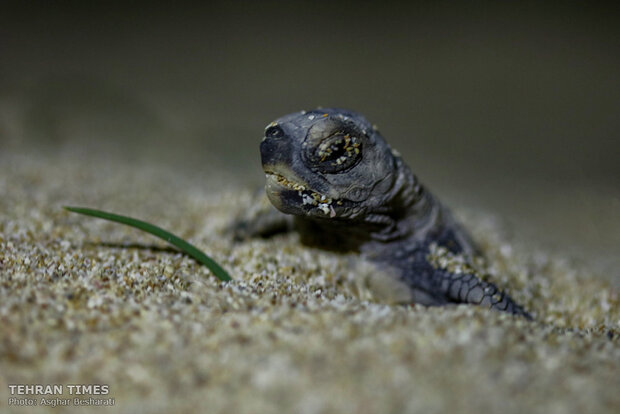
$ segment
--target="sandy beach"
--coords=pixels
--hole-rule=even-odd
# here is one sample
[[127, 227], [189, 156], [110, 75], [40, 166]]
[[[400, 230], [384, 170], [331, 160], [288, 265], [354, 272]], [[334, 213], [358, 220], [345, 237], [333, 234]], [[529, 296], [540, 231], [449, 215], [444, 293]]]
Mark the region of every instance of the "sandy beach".
[[[7, 3], [0, 16], [0, 414], [36, 412], [268, 414], [442, 414], [473, 413], [616, 414], [620, 412], [620, 116], [619, 10], [591, 3], [433, 2], [192, 2], [37, 1]], [[487, 260], [478, 265], [535, 317], [533, 321], [472, 306], [423, 307], [389, 305], [368, 284], [373, 275], [358, 266], [355, 254], [342, 255], [302, 245], [296, 233], [235, 243], [229, 226], [257, 206], [256, 193], [264, 183], [258, 147], [268, 123], [286, 114], [321, 107], [349, 108], [366, 116], [436, 197], [449, 207], [480, 246]], [[95, 208], [148, 221], [187, 239], [226, 268], [235, 280], [222, 284], [203, 266], [153, 236], [125, 226], [64, 211], [65, 205]]]
[[[129, 164], [65, 154], [47, 155], [17, 152], [2, 154], [0, 184], [0, 387], [2, 412], [31, 412], [30, 408], [8, 405], [9, 384], [64, 384], [67, 399], [66, 384], [108, 384], [114, 412], [310, 413], [453, 412], [615, 413], [620, 405], [620, 297], [611, 282], [563, 257], [536, 251], [506, 235], [500, 218], [477, 212], [455, 210], [465, 220], [488, 257], [488, 268], [512, 296], [535, 314], [535, 322], [470, 306], [436, 308], [392, 306], [379, 302], [350, 264], [354, 258], [302, 246], [295, 234], [234, 244], [226, 226], [250, 207], [254, 200], [252, 188], [230, 187], [220, 176], [201, 181], [159, 166]], [[111, 210], [157, 223], [196, 244], [229, 270], [235, 281], [224, 284], [213, 277], [208, 270], [153, 237], [127, 227], [69, 213], [60, 208], [67, 203]], [[38, 411], [97, 411], [103, 407], [40, 407]]]

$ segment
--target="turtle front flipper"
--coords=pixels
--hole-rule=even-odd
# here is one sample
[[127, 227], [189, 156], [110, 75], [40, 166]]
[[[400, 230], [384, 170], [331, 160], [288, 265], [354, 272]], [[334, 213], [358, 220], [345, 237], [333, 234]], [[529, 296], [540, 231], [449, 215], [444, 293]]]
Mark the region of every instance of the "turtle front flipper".
[[411, 301], [429, 306], [437, 306], [452, 303], [462, 303], [473, 304], [513, 314], [522, 316], [529, 320], [533, 319], [531, 315], [508, 295], [491, 282], [482, 280], [480, 274], [466, 261], [464, 256], [459, 254], [453, 254], [444, 248], [424, 247], [418, 246], [415, 250], [409, 253], [405, 260], [390, 260], [399, 264], [400, 271], [399, 280], [408, 287], [411, 293]]
[[521, 306], [516, 303], [509, 295], [502, 291], [493, 283], [481, 280], [475, 273], [453, 273], [444, 269], [435, 269], [433, 276], [434, 282], [440, 291], [444, 293], [449, 300], [453, 302], [474, 304], [509, 313], [522, 316], [529, 320], [533, 319], [531, 315]]
[[294, 217], [289, 215], [285, 215], [272, 206], [265, 195], [262, 192], [255, 197], [250, 209], [228, 225], [226, 232], [232, 235], [234, 240], [238, 242], [258, 237], [267, 238], [280, 233], [290, 232], [293, 228]]

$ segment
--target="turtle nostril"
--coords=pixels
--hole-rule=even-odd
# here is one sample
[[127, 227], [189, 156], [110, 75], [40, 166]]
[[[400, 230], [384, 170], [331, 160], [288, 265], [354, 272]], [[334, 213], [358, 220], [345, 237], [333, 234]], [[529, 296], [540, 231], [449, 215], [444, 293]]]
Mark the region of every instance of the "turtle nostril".
[[271, 141], [265, 141], [261, 142], [260, 146], [261, 160], [263, 164], [267, 164], [273, 161], [276, 157], [278, 153], [278, 149], [276, 143]]
[[273, 126], [268, 127], [265, 132], [265, 137], [270, 138], [280, 138], [284, 136], [284, 132], [281, 127], [277, 125], [273, 125]]

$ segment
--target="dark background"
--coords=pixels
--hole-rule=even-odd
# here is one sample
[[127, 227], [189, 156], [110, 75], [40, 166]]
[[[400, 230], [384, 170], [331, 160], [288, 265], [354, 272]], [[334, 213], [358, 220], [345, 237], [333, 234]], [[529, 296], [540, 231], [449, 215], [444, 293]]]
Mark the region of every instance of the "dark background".
[[616, 276], [620, 246], [620, 81], [620, 23], [617, 6], [511, 2], [418, 2], [408, 3], [309, 1], [288, 2], [220, 2], [157, 4], [150, 2], [4, 2], [0, 9], [0, 142], [5, 149], [92, 154], [135, 162], [154, 161], [195, 174], [221, 173], [248, 187], [262, 182], [257, 148], [265, 124], [285, 113], [322, 106], [346, 107], [366, 114], [427, 185], [450, 204], [495, 213], [506, 219], [518, 233], [577, 256], [596, 255]]

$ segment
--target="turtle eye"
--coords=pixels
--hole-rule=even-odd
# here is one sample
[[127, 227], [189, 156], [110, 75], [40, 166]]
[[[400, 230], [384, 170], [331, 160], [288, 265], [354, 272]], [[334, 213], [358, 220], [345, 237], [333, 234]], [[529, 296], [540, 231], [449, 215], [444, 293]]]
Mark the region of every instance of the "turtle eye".
[[284, 132], [280, 126], [276, 125], [270, 125], [265, 131], [265, 137], [270, 138], [279, 138], [284, 136]]
[[326, 138], [317, 145], [310, 156], [310, 161], [321, 171], [327, 173], [336, 173], [345, 171], [355, 165], [361, 157], [361, 140], [349, 133], [337, 133]]

